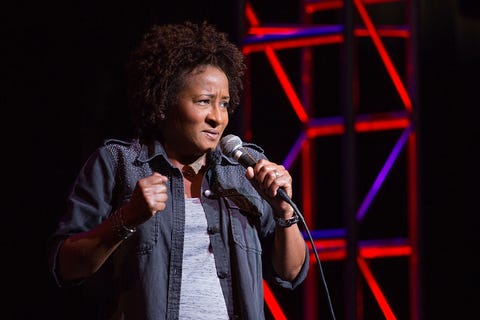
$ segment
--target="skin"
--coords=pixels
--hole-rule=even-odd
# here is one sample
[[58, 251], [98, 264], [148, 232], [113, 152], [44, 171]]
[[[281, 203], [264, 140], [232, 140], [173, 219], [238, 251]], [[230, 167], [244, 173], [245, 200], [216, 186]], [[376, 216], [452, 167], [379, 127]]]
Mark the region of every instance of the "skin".
[[[183, 170], [185, 166], [198, 167], [205, 165], [206, 153], [217, 146], [229, 121], [227, 109], [229, 98], [228, 79], [222, 71], [212, 66], [204, 66], [187, 75], [182, 89], [178, 94], [177, 105], [168, 112], [162, 125], [164, 134], [162, 140], [169, 159], [173, 165]], [[92, 230], [72, 236], [65, 241], [60, 251], [59, 258], [60, 273], [65, 280], [73, 280], [90, 276], [97, 271], [123, 240], [118, 238], [113, 227], [111, 220], [107, 219]], [[158, 173], [139, 180], [135, 187], [130, 200], [122, 208], [125, 225], [133, 227], [141, 224], [165, 209], [167, 198], [166, 177]], [[293, 208], [286, 202], [276, 196], [278, 188], [283, 188], [290, 197], [292, 196], [292, 178], [286, 169], [282, 166], [266, 160], [261, 160], [253, 167], [247, 168], [246, 176], [275, 210], [275, 214], [286, 219], [293, 215]], [[305, 259], [305, 242], [296, 224], [288, 228], [277, 227], [274, 243], [273, 265], [277, 272], [286, 280], [293, 280], [298, 274]], [[199, 197], [203, 171], [200, 170], [193, 175], [184, 175], [185, 197]]]
[[[205, 165], [206, 153], [216, 148], [229, 122], [228, 112], [229, 94], [228, 79], [222, 71], [212, 66], [206, 66], [195, 71], [186, 78], [184, 86], [178, 95], [177, 106], [167, 113], [164, 123], [163, 143], [171, 163], [180, 169], [192, 164], [194, 166]], [[198, 174], [193, 176], [189, 176], [184, 179], [186, 197], [199, 197], [202, 174]]]

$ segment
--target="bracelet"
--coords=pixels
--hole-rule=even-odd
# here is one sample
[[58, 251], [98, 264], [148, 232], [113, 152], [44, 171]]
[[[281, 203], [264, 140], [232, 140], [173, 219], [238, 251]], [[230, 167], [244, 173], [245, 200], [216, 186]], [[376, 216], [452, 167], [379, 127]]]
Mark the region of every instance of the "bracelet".
[[292, 217], [288, 219], [284, 219], [279, 217], [274, 216], [274, 219], [277, 225], [284, 228], [290, 227], [292, 225], [298, 223], [299, 219], [299, 217], [295, 211]]
[[115, 231], [118, 237], [124, 240], [128, 239], [132, 234], [136, 232], [136, 227], [130, 228], [126, 226], [125, 226], [123, 218], [123, 211], [121, 207], [120, 209], [115, 212], [111, 217], [112, 224]]

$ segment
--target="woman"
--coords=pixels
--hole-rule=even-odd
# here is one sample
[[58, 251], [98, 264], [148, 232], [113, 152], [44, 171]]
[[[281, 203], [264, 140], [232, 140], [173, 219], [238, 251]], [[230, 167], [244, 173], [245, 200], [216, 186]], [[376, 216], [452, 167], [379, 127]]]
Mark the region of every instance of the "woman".
[[293, 208], [276, 195], [279, 187], [292, 196], [292, 178], [285, 168], [266, 159], [260, 148], [249, 143], [243, 146], [259, 161], [246, 169], [222, 153], [218, 145], [232, 112], [239, 103], [245, 66], [243, 56], [236, 46], [228, 41], [226, 36], [207, 23], [197, 24], [187, 23], [174, 25], [154, 26], [146, 33], [131, 57], [128, 67], [130, 105], [138, 135], [130, 141], [109, 140], [92, 154], [79, 173], [68, 199], [68, 210], [60, 222], [51, 242], [51, 269], [59, 286], [83, 286], [92, 300], [96, 319], [264, 319], [263, 278], [274, 284], [293, 289], [305, 279], [308, 269], [308, 253], [306, 244], [297, 225]]

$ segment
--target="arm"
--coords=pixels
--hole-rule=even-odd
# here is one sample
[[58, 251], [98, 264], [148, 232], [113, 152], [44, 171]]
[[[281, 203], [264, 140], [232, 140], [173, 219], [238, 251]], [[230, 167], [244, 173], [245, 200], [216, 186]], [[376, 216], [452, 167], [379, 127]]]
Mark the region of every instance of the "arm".
[[58, 270], [63, 280], [76, 280], [88, 277], [92, 275], [98, 270], [121, 243], [124, 239], [117, 231], [118, 221], [129, 228], [134, 228], [152, 217], [157, 211], [164, 210], [167, 197], [167, 189], [165, 185], [167, 178], [157, 173], [155, 173], [150, 176], [139, 180], [136, 185], [131, 198], [128, 203], [118, 210], [115, 213], [91, 230], [73, 235], [66, 239], [59, 250], [58, 259]]
[[122, 239], [116, 236], [110, 219], [106, 220], [90, 231], [80, 233], [71, 236], [64, 241], [59, 250], [58, 257], [58, 269], [60, 277], [65, 281], [76, 280], [86, 278], [94, 274], [121, 243]]
[[[246, 175], [259, 192], [270, 204], [273, 208], [277, 217], [284, 219], [288, 219], [292, 217], [294, 213], [293, 209], [287, 202], [276, 196], [278, 188], [282, 188], [290, 198], [292, 194], [292, 178], [286, 169], [282, 165], [281, 166], [264, 159], [258, 161], [254, 168], [248, 167]], [[275, 270], [283, 279], [290, 281], [294, 280], [300, 271], [306, 258], [306, 244], [297, 224], [286, 227], [276, 226], [274, 240], [272, 255], [272, 263]]]
[[293, 281], [297, 276], [306, 258], [306, 252], [305, 248], [306, 244], [297, 224], [295, 224], [287, 228], [276, 226], [274, 244], [273, 248], [272, 261], [275, 270], [284, 280]]

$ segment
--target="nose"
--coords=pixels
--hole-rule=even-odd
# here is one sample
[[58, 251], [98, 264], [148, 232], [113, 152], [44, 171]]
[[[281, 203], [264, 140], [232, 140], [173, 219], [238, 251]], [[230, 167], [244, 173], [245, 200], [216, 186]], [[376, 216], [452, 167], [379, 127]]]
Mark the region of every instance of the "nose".
[[210, 110], [210, 111], [207, 116], [207, 122], [213, 127], [215, 127], [228, 121], [228, 114], [226, 108], [222, 107], [220, 103], [215, 103]]

